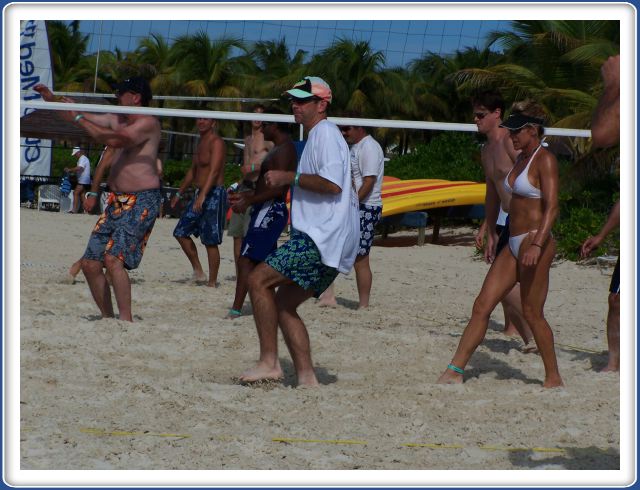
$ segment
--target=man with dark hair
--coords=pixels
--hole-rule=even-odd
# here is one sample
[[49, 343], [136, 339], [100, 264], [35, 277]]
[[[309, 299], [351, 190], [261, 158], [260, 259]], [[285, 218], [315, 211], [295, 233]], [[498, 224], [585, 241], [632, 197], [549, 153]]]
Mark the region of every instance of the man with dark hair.
[[[296, 151], [290, 135], [290, 124], [281, 122], [261, 122], [261, 128], [265, 142], [272, 142], [275, 146], [271, 149], [262, 162], [256, 185], [255, 191], [229, 193], [229, 199], [233, 210], [240, 214], [251, 208], [251, 218], [247, 233], [243, 240], [237, 265], [237, 273], [236, 292], [233, 305], [227, 315], [228, 319], [240, 316], [243, 304], [248, 291], [247, 281], [250, 272], [272, 252], [277, 248], [277, 241], [287, 223], [289, 215], [286, 204], [287, 185], [268, 187], [265, 182], [264, 176], [266, 172], [272, 170], [295, 171], [297, 166]], [[271, 108], [269, 114], [284, 114], [279, 109]]]
[[[369, 307], [369, 302], [373, 279], [369, 258], [370, 250], [373, 243], [375, 227], [380, 220], [382, 211], [382, 202], [381, 191], [384, 173], [384, 155], [382, 149], [375, 139], [368, 133], [367, 128], [361, 126], [346, 125], [339, 127], [350, 148], [350, 154], [352, 175], [358, 195], [360, 219], [360, 245], [354, 265], [359, 299], [359, 308], [365, 308]], [[337, 304], [333, 283], [320, 298], [319, 304], [325, 306], [332, 306]], [[352, 118], [361, 117], [356, 112], [349, 112], [346, 116]]]
[[[486, 186], [485, 209], [485, 219], [476, 237], [476, 247], [483, 249], [485, 231], [488, 239], [484, 251], [485, 262], [491, 263], [508, 242], [508, 213], [511, 196], [505, 189], [503, 182], [506, 176], [512, 168], [518, 153], [513, 147], [508, 130], [500, 127], [504, 113], [505, 103], [500, 93], [496, 91], [486, 91], [475, 95], [471, 100], [473, 108], [473, 117], [480, 133], [486, 136], [487, 140], [481, 151], [481, 159], [485, 175]], [[525, 345], [524, 352], [535, 350], [535, 345], [528, 346], [532, 338], [532, 334], [523, 316], [520, 295], [520, 288], [518, 283], [502, 301], [505, 320], [504, 333], [509, 336], [520, 334]]]
[[306, 77], [285, 93], [290, 99], [295, 122], [302, 125], [308, 133], [308, 139], [301, 156], [297, 171], [285, 170], [268, 170], [264, 176], [267, 187], [292, 186], [290, 239], [254, 268], [249, 277], [249, 289], [260, 346], [260, 356], [257, 364], [239, 377], [242, 382], [251, 382], [268, 379], [280, 379], [283, 375], [278, 356], [277, 332], [280, 327], [292, 358], [299, 385], [314, 386], [318, 384], [312, 362], [308, 332], [296, 309], [311, 296], [318, 297], [333, 281], [339, 272], [348, 273], [353, 265], [358, 248], [359, 228], [357, 196], [352, 184], [348, 147], [337, 126], [327, 120], [327, 111], [333, 97], [329, 85], [319, 77]]
[[[224, 222], [227, 209], [227, 196], [224, 184], [225, 143], [216, 130], [217, 121], [207, 118], [198, 118], [196, 122], [200, 137], [197, 147], [192, 159], [192, 164], [170, 204], [173, 209], [184, 193], [192, 184], [196, 187], [196, 193], [178, 221], [173, 233], [191, 264], [193, 272], [192, 279], [196, 282], [206, 282], [208, 287], [218, 287], [217, 279], [220, 263], [219, 246], [223, 239]], [[190, 235], [197, 236], [206, 247], [209, 271], [208, 282], [199, 259], [197, 248]]]
[[[111, 165], [108, 184], [112, 193], [105, 211], [100, 217], [92, 233], [82, 261], [82, 269], [94, 299], [103, 317], [114, 317], [110, 286], [103, 271], [104, 267], [110, 276], [121, 320], [132, 321], [131, 302], [131, 285], [127, 271], [138, 267], [158, 213], [161, 198], [159, 188], [160, 183], [156, 167], [156, 161], [160, 139], [160, 123], [156, 117], [142, 114], [119, 115], [107, 113], [102, 114], [68, 111], [61, 114], [64, 118], [73, 122], [100, 143], [120, 150]], [[146, 106], [153, 97], [147, 80], [140, 77], [131, 77], [114, 86], [119, 104], [125, 106]], [[90, 209], [95, 206], [98, 195], [97, 190], [85, 193], [84, 209]], [[39, 84], [34, 87], [46, 101], [53, 101], [57, 98], [46, 86]], [[71, 99], [63, 97], [62, 102], [75, 102]]]

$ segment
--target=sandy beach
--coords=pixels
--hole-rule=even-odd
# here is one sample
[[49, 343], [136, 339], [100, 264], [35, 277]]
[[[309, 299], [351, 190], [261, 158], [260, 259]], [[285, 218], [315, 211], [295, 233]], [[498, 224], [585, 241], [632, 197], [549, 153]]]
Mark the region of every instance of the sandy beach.
[[[322, 386], [316, 389], [295, 388], [292, 362], [281, 338], [280, 357], [286, 376], [284, 383], [248, 387], [237, 384], [235, 377], [256, 361], [259, 349], [252, 315], [223, 319], [232, 302], [235, 286], [232, 240], [226, 236], [221, 248], [220, 288], [214, 289], [190, 283], [191, 267], [172, 235], [176, 219], [158, 219], [139, 269], [132, 272], [134, 324], [100, 317], [81, 273], [74, 285], [60, 283], [69, 265], [81, 256], [96, 217], [20, 209], [20, 466], [22, 470], [618, 470], [620, 466], [620, 375], [598, 372], [606, 363], [605, 317], [610, 276], [598, 268], [560, 260], [552, 269], [546, 315], [554, 330], [559, 366], [566, 388], [543, 390], [544, 371], [539, 355], [522, 353], [520, 340], [502, 335], [502, 308], [495, 309], [486, 339], [469, 363], [463, 386], [443, 386], [434, 384], [453, 354], [487, 270], [472, 244], [472, 228], [442, 229], [440, 244], [415, 245], [417, 233], [394, 234], [372, 247], [371, 258], [374, 280], [370, 309], [358, 311], [354, 274], [339, 277], [336, 288], [339, 304], [336, 308], [319, 307], [312, 299], [299, 309], [309, 331], [317, 374]], [[198, 242], [201, 260], [206, 264], [204, 249]]]

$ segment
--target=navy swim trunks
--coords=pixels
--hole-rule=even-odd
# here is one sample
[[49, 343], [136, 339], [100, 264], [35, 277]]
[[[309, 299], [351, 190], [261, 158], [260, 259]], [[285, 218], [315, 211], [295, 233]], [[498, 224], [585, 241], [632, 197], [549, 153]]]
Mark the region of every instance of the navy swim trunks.
[[616, 294], [620, 294], [620, 259], [619, 256], [613, 273], [612, 278], [609, 289], [610, 293]]
[[264, 262], [284, 276], [289, 278], [305, 290], [313, 292], [314, 297], [318, 298], [336, 278], [339, 272], [336, 268], [329, 267], [321, 262], [321, 254], [312, 239], [305, 233], [292, 229], [290, 239], [272, 253], [268, 255]]
[[116, 257], [122, 261], [126, 269], [131, 270], [137, 268], [142, 258], [148, 240], [158, 215], [161, 198], [159, 188], [135, 193], [110, 193], [104, 211], [98, 220], [92, 232], [83, 258], [103, 262], [105, 253]]
[[359, 206], [360, 220], [360, 244], [357, 256], [365, 256], [369, 255], [370, 249], [373, 243], [375, 227], [381, 219], [382, 206], [371, 206], [360, 204]]
[[257, 262], [262, 262], [272, 252], [277, 249], [277, 242], [288, 220], [288, 212], [285, 201], [269, 201], [258, 205], [254, 205], [252, 210], [250, 223], [241, 248], [241, 255]]
[[191, 236], [200, 237], [201, 242], [206, 246], [216, 246], [222, 243], [224, 225], [226, 217], [227, 205], [226, 189], [222, 186], [217, 186], [212, 188], [207, 195], [203, 203], [202, 212], [198, 213], [193, 210], [193, 206], [198, 196], [198, 191], [189, 203], [174, 230], [173, 236], [185, 238]]

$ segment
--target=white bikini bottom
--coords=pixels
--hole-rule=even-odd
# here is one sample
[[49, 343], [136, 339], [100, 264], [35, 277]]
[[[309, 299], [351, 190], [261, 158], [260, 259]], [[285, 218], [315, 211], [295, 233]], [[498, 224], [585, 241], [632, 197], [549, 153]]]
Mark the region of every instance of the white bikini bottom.
[[509, 247], [513, 256], [518, 260], [519, 250], [521, 245], [524, 239], [531, 233], [536, 233], [538, 230], [532, 230], [521, 235], [513, 236], [509, 236]]

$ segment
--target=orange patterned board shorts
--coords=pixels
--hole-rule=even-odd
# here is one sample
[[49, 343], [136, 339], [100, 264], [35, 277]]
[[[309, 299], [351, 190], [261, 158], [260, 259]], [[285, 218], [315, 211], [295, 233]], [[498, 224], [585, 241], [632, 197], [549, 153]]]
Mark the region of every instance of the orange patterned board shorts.
[[105, 210], [99, 218], [92, 232], [83, 258], [103, 262], [105, 254], [116, 257], [123, 262], [126, 269], [131, 270], [137, 268], [142, 258], [148, 240], [158, 215], [161, 201], [161, 192], [156, 189], [132, 193], [110, 193]]

